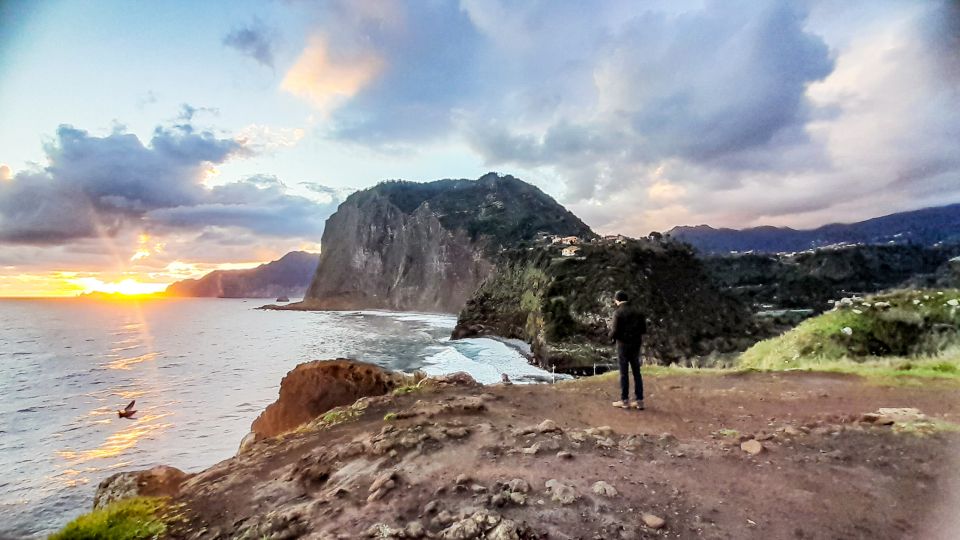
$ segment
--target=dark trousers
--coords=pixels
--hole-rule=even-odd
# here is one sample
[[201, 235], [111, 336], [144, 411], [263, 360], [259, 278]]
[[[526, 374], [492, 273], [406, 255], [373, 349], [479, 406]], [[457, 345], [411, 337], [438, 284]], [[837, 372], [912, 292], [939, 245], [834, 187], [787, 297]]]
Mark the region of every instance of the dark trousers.
[[629, 370], [633, 371], [635, 385], [635, 394], [637, 400], [643, 400], [643, 383], [640, 368], [640, 344], [630, 344], [618, 342], [617, 347], [620, 375], [621, 397], [622, 401], [627, 401], [629, 397]]

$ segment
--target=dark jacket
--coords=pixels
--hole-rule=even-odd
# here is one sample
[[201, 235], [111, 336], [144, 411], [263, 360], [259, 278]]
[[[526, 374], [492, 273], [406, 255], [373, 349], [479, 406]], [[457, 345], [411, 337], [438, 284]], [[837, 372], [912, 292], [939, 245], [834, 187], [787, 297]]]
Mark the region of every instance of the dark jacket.
[[610, 339], [622, 344], [639, 345], [642, 343], [642, 338], [646, 331], [646, 317], [644, 313], [638, 309], [635, 309], [630, 302], [626, 302], [617, 307], [614, 313], [612, 325], [609, 334]]

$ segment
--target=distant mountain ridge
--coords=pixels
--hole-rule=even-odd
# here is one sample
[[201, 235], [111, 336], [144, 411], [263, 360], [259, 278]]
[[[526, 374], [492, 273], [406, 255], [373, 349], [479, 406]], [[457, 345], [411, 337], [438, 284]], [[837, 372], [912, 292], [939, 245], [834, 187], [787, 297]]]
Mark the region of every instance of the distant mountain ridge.
[[191, 297], [253, 298], [302, 297], [310, 283], [321, 255], [300, 251], [293, 251], [274, 261], [263, 264], [255, 268], [239, 270], [219, 270], [211, 272], [198, 279], [189, 279], [176, 282], [167, 287], [165, 294], [172, 296]]
[[689, 243], [703, 253], [716, 254], [751, 251], [761, 253], [778, 253], [803, 251], [838, 244], [916, 244], [924, 246], [931, 246], [941, 243], [960, 242], [960, 204], [948, 205], [892, 214], [850, 224], [828, 224], [815, 229], [801, 230], [784, 227], [765, 226], [745, 229], [715, 228], [705, 225], [676, 227], [667, 232], [674, 238]]

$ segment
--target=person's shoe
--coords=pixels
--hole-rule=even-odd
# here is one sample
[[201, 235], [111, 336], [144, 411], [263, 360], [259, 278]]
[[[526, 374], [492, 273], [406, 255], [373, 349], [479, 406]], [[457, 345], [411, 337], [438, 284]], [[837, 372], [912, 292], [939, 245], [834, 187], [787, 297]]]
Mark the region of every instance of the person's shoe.
[[628, 402], [621, 400], [612, 403], [612, 406], [615, 407], [624, 409], [629, 408], [629, 406]]
[[639, 410], [644, 410], [644, 404], [643, 400], [633, 400], [630, 404], [631, 408], [633, 408]]

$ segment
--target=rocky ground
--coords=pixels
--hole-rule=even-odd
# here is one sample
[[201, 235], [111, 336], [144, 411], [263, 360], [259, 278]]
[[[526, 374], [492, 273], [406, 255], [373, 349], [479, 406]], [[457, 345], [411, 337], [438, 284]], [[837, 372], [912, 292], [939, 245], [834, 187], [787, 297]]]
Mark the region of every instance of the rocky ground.
[[957, 385], [946, 381], [885, 387], [854, 376], [803, 373], [648, 376], [646, 411], [610, 408], [616, 382], [608, 376], [552, 385], [520, 386], [424, 383], [333, 410], [295, 432], [250, 443], [240, 454], [186, 480], [171, 499], [166, 516], [170, 538], [330, 538], [556, 539], [685, 538], [956, 538], [955, 457], [960, 435], [948, 429], [960, 414]]

